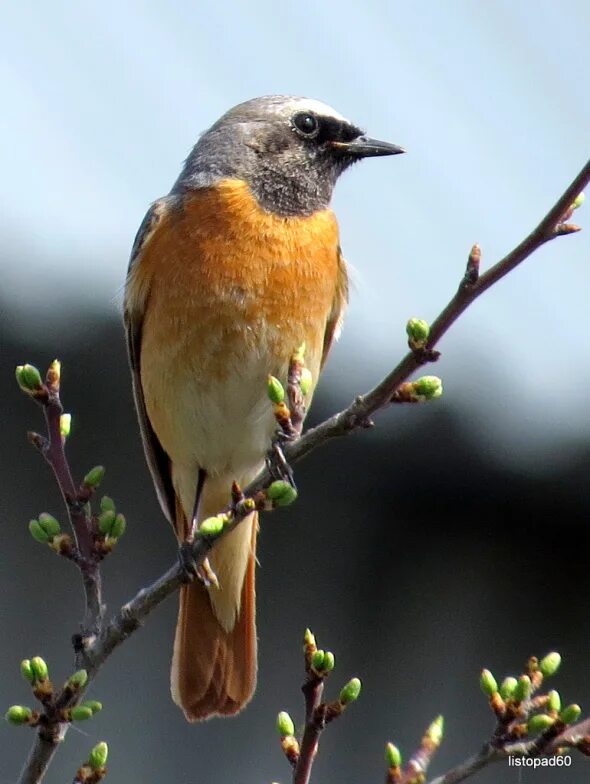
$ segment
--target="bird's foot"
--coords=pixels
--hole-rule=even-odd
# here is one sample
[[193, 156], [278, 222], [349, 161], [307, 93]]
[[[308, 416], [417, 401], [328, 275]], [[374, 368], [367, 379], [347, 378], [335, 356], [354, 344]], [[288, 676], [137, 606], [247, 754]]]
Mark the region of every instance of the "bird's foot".
[[208, 558], [205, 558], [202, 563], [198, 564], [193, 553], [193, 545], [192, 541], [188, 540], [181, 543], [178, 550], [178, 556], [183, 579], [184, 583], [191, 583], [196, 579], [200, 580], [206, 587], [211, 587], [219, 588], [219, 581], [214, 571], [211, 566]]
[[266, 459], [267, 468], [273, 480], [280, 480], [287, 481], [291, 486], [295, 488], [294, 475], [293, 471], [284, 454], [283, 448], [283, 444], [289, 441], [290, 439], [278, 437], [273, 443]]

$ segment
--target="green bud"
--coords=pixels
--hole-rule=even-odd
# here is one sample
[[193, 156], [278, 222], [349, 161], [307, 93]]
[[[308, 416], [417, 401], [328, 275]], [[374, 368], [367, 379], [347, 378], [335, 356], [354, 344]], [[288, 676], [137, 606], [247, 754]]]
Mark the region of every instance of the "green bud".
[[49, 537], [40, 525], [39, 521], [35, 519], [29, 522], [29, 529], [30, 533], [35, 540], [40, 543], [47, 544], [49, 541]]
[[304, 341], [295, 351], [292, 356], [291, 361], [299, 363], [304, 365], [306, 349], [306, 344]]
[[221, 515], [207, 518], [200, 523], [199, 528], [199, 532], [205, 536], [218, 536], [223, 530], [225, 521], [225, 517]]
[[316, 647], [316, 641], [315, 637], [309, 628], [306, 628], [304, 635], [304, 645], [307, 647]]
[[440, 714], [430, 725], [425, 734], [436, 747], [440, 746], [444, 733], [444, 717]]
[[70, 711], [71, 721], [83, 721], [92, 718], [93, 712], [90, 708], [83, 705], [78, 705], [71, 708]]
[[409, 339], [410, 344], [412, 348], [422, 348], [426, 343], [430, 333], [430, 328], [427, 322], [423, 320], [415, 318], [411, 318], [407, 323], [406, 328], [406, 333]]
[[88, 673], [84, 668], [73, 673], [68, 679], [66, 685], [75, 690], [83, 688], [86, 684], [88, 680]]
[[100, 506], [101, 512], [105, 512], [110, 511], [115, 512], [116, 508], [113, 499], [107, 496], [103, 496], [100, 501]]
[[553, 711], [559, 712], [561, 709], [561, 699], [559, 693], [555, 690], [550, 690], [547, 695], [548, 698], [547, 705], [548, 710]]
[[35, 681], [43, 681], [48, 679], [48, 668], [44, 660], [41, 657], [38, 656], [31, 658], [30, 663], [31, 669], [34, 675]]
[[98, 518], [98, 524], [99, 530], [104, 536], [110, 535], [113, 525], [115, 521], [116, 515], [114, 510], [108, 510], [101, 513]]
[[294, 724], [290, 716], [287, 712], [282, 711], [278, 714], [277, 718], [277, 722], [276, 726], [280, 736], [283, 737], [293, 736], [295, 733], [295, 729]]
[[120, 513], [118, 513], [115, 518], [109, 534], [112, 538], [119, 539], [124, 533], [126, 529], [126, 519], [124, 515]]
[[100, 742], [91, 750], [88, 761], [89, 766], [94, 770], [100, 769], [105, 767], [108, 757], [108, 745], [104, 742]]
[[490, 670], [482, 669], [480, 676], [480, 687], [485, 694], [490, 697], [498, 691], [498, 687], [497, 682]]
[[321, 671], [323, 669], [324, 659], [324, 650], [319, 649], [314, 652], [312, 656], [311, 663], [312, 667], [317, 671]]
[[307, 367], [303, 367], [301, 371], [299, 383], [301, 392], [303, 396], [307, 396], [311, 388], [313, 381], [313, 377], [311, 372]]
[[28, 707], [17, 705], [12, 705], [5, 714], [6, 721], [15, 725], [22, 725], [28, 723], [32, 716], [32, 710]]
[[97, 713], [101, 711], [103, 707], [102, 702], [94, 700], [89, 700], [82, 703], [82, 707], [86, 707], [90, 709], [93, 714]]
[[577, 721], [581, 714], [581, 709], [579, 705], [575, 704], [571, 704], [564, 708], [559, 715], [559, 718], [566, 724], [571, 724]]
[[517, 684], [514, 690], [513, 698], [518, 702], [522, 702], [530, 697], [532, 690], [532, 686], [530, 678], [526, 675], [523, 675], [518, 678]]
[[296, 500], [298, 494], [296, 489], [288, 482], [283, 480], [276, 480], [270, 485], [266, 491], [267, 498], [272, 501], [278, 507], [288, 506]]
[[32, 392], [39, 391], [43, 385], [40, 373], [37, 368], [29, 364], [24, 364], [26, 365], [17, 366], [15, 373], [17, 382], [22, 390], [26, 392]]
[[539, 663], [539, 669], [544, 677], [549, 677], [555, 674], [559, 668], [561, 663], [561, 655], [557, 652], [551, 652], [541, 659]]
[[38, 522], [40, 526], [47, 535], [49, 539], [51, 539], [56, 536], [62, 531], [59, 523], [56, 518], [46, 513], [40, 513]]
[[577, 209], [582, 206], [585, 200], [585, 196], [584, 192], [581, 192], [576, 198], [572, 204], [572, 209]]
[[553, 725], [555, 723], [555, 719], [546, 714], [537, 714], [529, 718], [527, 725], [528, 732], [531, 734], [535, 734], [543, 732]]
[[34, 684], [35, 680], [35, 675], [32, 668], [31, 663], [29, 659], [21, 660], [20, 668], [21, 674], [24, 679], [30, 684]]
[[72, 417], [70, 413], [65, 413], [60, 416], [60, 433], [63, 439], [67, 438], [70, 434], [71, 429]]
[[386, 744], [385, 753], [385, 760], [388, 768], [397, 768], [401, 767], [402, 761], [401, 754], [397, 746], [390, 742]]
[[102, 482], [106, 473], [106, 470], [104, 466], [98, 465], [91, 469], [85, 476], [83, 480], [84, 484], [92, 488], [97, 488]]
[[327, 650], [324, 655], [323, 666], [323, 671], [327, 673], [333, 671], [335, 664], [335, 658], [333, 653]]
[[424, 376], [413, 382], [414, 392], [418, 399], [425, 401], [439, 398], [443, 392], [443, 388], [441, 379], [435, 376]]
[[505, 678], [500, 687], [500, 695], [504, 700], [511, 699], [514, 695], [515, 690], [517, 686], [517, 682], [516, 678], [510, 676]]
[[340, 703], [344, 706], [349, 704], [357, 700], [361, 692], [361, 681], [357, 678], [352, 678], [342, 689], [339, 696]]
[[272, 403], [278, 404], [284, 401], [285, 395], [284, 385], [275, 377], [269, 374], [267, 384], [267, 394]]

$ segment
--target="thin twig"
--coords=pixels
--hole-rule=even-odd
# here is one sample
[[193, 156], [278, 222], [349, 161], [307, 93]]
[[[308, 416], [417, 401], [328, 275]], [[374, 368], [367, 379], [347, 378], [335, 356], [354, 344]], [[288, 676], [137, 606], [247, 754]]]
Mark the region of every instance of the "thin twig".
[[[472, 284], [463, 280], [456, 294], [432, 324], [427, 349], [432, 349], [457, 319], [474, 300], [512, 270], [545, 243], [554, 238], [577, 231], [577, 227], [559, 223], [576, 197], [590, 183], [590, 160], [532, 233], [511, 252]], [[363, 396], [357, 397], [349, 407], [309, 430], [299, 439], [285, 445], [284, 454], [290, 465], [297, 462], [316, 448], [335, 438], [368, 426], [373, 413], [388, 406], [397, 387], [424, 363], [425, 353], [410, 351], [380, 383]], [[90, 680], [108, 657], [141, 623], [150, 612], [182, 585], [183, 573], [178, 563], [147, 588], [143, 589], [123, 607], [95, 639], [90, 639], [81, 654], [88, 668]], [[81, 524], [85, 510], [71, 505], [77, 491], [61, 462], [63, 450], [59, 452], [55, 435], [59, 420], [57, 409], [48, 422], [52, 442], [49, 462], [57, 476], [82, 553], [87, 549], [87, 535]], [[48, 743], [38, 734], [31, 752], [18, 780], [18, 784], [39, 784], [58, 746], [54, 743]], [[87, 617], [98, 617], [100, 602], [100, 581], [98, 577], [84, 583], [87, 594]], [[273, 479], [266, 468], [244, 492], [250, 498], [267, 486]], [[205, 538], [197, 536], [194, 543], [194, 559], [201, 564], [214, 543]], [[450, 772], [455, 778], [437, 778], [430, 784], [452, 784], [467, 776]], [[478, 754], [468, 766], [473, 772], [497, 757], [481, 760]], [[244, 518], [237, 514], [223, 532], [223, 536]], [[61, 740], [65, 734], [68, 725], [61, 725], [58, 734]]]
[[320, 736], [324, 726], [324, 722], [318, 713], [320, 707], [324, 684], [323, 679], [319, 677], [310, 669], [306, 680], [302, 688], [305, 699], [305, 726], [301, 744], [299, 757], [293, 772], [293, 784], [308, 784], [317, 751]]
[[85, 595], [85, 614], [82, 626], [82, 632], [84, 636], [97, 633], [103, 614], [101, 576], [98, 561], [95, 556], [92, 524], [85, 501], [81, 497], [73, 479], [70, 467], [65, 452], [65, 440], [61, 434], [60, 421], [63, 409], [59, 395], [59, 365], [54, 361], [48, 372], [46, 383], [47, 398], [38, 400], [43, 408], [47, 431], [47, 438], [37, 440], [33, 436], [32, 440], [52, 469], [63, 498], [76, 544], [76, 555], [74, 559], [79, 568], [82, 577]]

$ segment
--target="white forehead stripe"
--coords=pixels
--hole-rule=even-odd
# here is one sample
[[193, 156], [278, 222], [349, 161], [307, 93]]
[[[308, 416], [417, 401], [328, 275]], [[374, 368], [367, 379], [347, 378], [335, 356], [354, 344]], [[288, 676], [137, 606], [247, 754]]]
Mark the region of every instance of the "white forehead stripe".
[[294, 99], [293, 102], [294, 107], [303, 110], [308, 110], [323, 116], [331, 117], [338, 120], [348, 122], [348, 120], [330, 106], [318, 100], [306, 98], [302, 98], [298, 99]]

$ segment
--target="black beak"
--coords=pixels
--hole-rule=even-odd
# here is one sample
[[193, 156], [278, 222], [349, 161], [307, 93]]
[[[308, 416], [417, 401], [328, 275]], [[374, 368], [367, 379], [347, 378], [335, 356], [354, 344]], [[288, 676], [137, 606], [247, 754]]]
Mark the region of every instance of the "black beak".
[[362, 135], [349, 142], [332, 142], [332, 146], [343, 153], [358, 158], [394, 155], [400, 154], [406, 152], [403, 148], [399, 146]]

